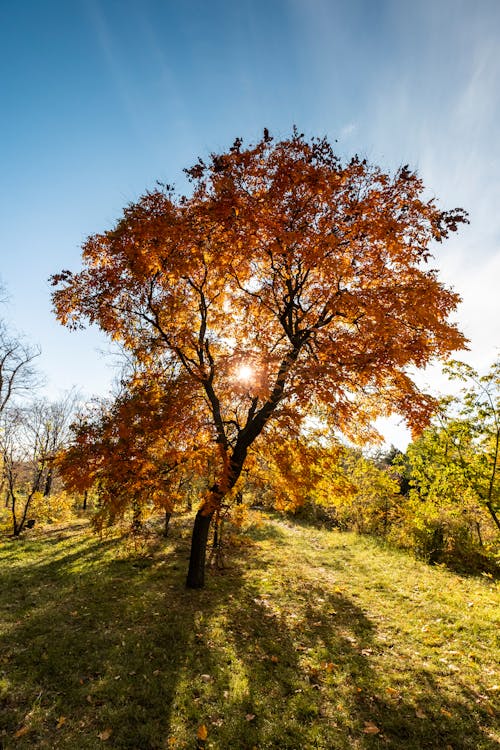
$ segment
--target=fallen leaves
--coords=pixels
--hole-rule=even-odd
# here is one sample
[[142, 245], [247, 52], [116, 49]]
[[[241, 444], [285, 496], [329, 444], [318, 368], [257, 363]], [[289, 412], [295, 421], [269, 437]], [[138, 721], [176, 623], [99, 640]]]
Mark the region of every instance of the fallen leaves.
[[203, 724], [198, 728], [197, 733], [197, 739], [205, 742], [208, 736], [208, 732], [207, 727]]
[[367, 721], [364, 725], [363, 733], [368, 734], [379, 734], [381, 730], [371, 721]]
[[26, 726], [24, 726], [17, 730], [14, 734], [14, 739], [18, 739], [22, 737], [27, 734], [30, 730], [30, 727]]
[[98, 736], [101, 741], [105, 741], [109, 740], [113, 732], [112, 728], [108, 727], [98, 734]]

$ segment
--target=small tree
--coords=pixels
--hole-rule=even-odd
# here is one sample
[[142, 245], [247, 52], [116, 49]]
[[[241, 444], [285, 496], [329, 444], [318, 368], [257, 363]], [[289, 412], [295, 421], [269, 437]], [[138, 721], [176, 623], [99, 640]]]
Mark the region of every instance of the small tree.
[[[367, 436], [374, 416], [400, 411], [415, 430], [424, 426], [434, 403], [431, 398], [420, 393], [406, 371], [463, 346], [465, 338], [447, 319], [460, 297], [440, 284], [435, 271], [426, 268], [432, 241], [440, 241], [467, 219], [463, 210], [441, 211], [432, 200], [424, 200], [421, 180], [405, 166], [392, 177], [356, 157], [344, 165], [324, 138], [308, 141], [295, 130], [290, 138], [275, 143], [266, 130], [261, 141], [245, 150], [238, 138], [230, 149], [186, 170], [194, 188], [190, 197], [176, 197], [170, 185], [148, 193], [136, 203], [128, 206], [114, 229], [88, 238], [83, 248], [83, 270], [75, 274], [65, 271], [53, 277], [55, 310], [60, 322], [71, 327], [91, 322], [125, 345], [147, 368], [162, 361], [182, 370], [203, 403], [203, 416], [219, 458], [218, 475], [201, 502], [194, 524], [187, 586], [202, 587], [210, 521], [240, 477], [250, 449], [271, 420], [279, 427], [293, 422], [296, 430], [311, 411], [319, 411], [333, 429]], [[177, 403], [179, 417], [191, 406]]]

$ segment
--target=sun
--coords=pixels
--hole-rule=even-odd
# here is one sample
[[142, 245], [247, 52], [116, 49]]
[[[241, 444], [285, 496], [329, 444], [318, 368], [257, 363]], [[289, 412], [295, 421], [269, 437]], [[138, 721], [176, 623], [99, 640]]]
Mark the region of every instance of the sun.
[[244, 382], [247, 382], [251, 380], [254, 373], [253, 369], [250, 365], [242, 364], [238, 369], [236, 373], [237, 379]]

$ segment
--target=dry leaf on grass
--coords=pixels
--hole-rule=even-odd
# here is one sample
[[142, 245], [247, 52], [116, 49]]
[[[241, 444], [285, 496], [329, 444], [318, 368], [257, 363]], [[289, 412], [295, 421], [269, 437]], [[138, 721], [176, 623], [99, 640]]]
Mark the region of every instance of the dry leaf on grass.
[[200, 740], [204, 741], [206, 740], [208, 736], [208, 732], [206, 727], [203, 723], [198, 729], [197, 732], [197, 739]]
[[100, 733], [98, 735], [99, 739], [103, 741], [107, 741], [111, 736], [112, 734], [112, 729], [108, 727]]
[[17, 739], [27, 734], [30, 730], [31, 729], [27, 726], [23, 726], [23, 727], [16, 731], [13, 737]]
[[373, 722], [370, 721], [366, 722], [364, 727], [363, 732], [367, 734], [377, 734], [381, 731], [380, 730]]

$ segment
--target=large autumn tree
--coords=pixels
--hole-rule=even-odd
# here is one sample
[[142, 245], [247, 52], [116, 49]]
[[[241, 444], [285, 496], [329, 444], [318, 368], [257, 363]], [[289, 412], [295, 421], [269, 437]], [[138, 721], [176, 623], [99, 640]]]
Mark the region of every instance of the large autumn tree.
[[[299, 426], [314, 411], [339, 432], [367, 434], [375, 416], [398, 411], [416, 431], [424, 425], [434, 402], [418, 391], [407, 371], [464, 346], [464, 337], [447, 319], [460, 298], [441, 284], [435, 270], [428, 267], [432, 242], [440, 242], [467, 219], [463, 210], [444, 211], [425, 197], [421, 180], [405, 166], [392, 176], [356, 157], [344, 164], [325, 139], [308, 140], [295, 130], [290, 137], [275, 143], [266, 130], [260, 142], [245, 149], [239, 138], [226, 153], [214, 154], [186, 171], [193, 187], [190, 196], [177, 197], [170, 185], [160, 186], [126, 208], [114, 228], [88, 238], [83, 247], [83, 270], [77, 273], [65, 271], [53, 277], [55, 309], [60, 322], [70, 327], [90, 322], [124, 344], [145, 368], [164, 360], [188, 376], [192, 389], [203, 396], [203, 420], [208, 421], [219, 458], [219, 471], [195, 518], [187, 586], [196, 588], [204, 584], [205, 551], [211, 519], [239, 478], [250, 448], [271, 420], [277, 426]], [[190, 407], [190, 400], [176, 403], [177, 414]]]

